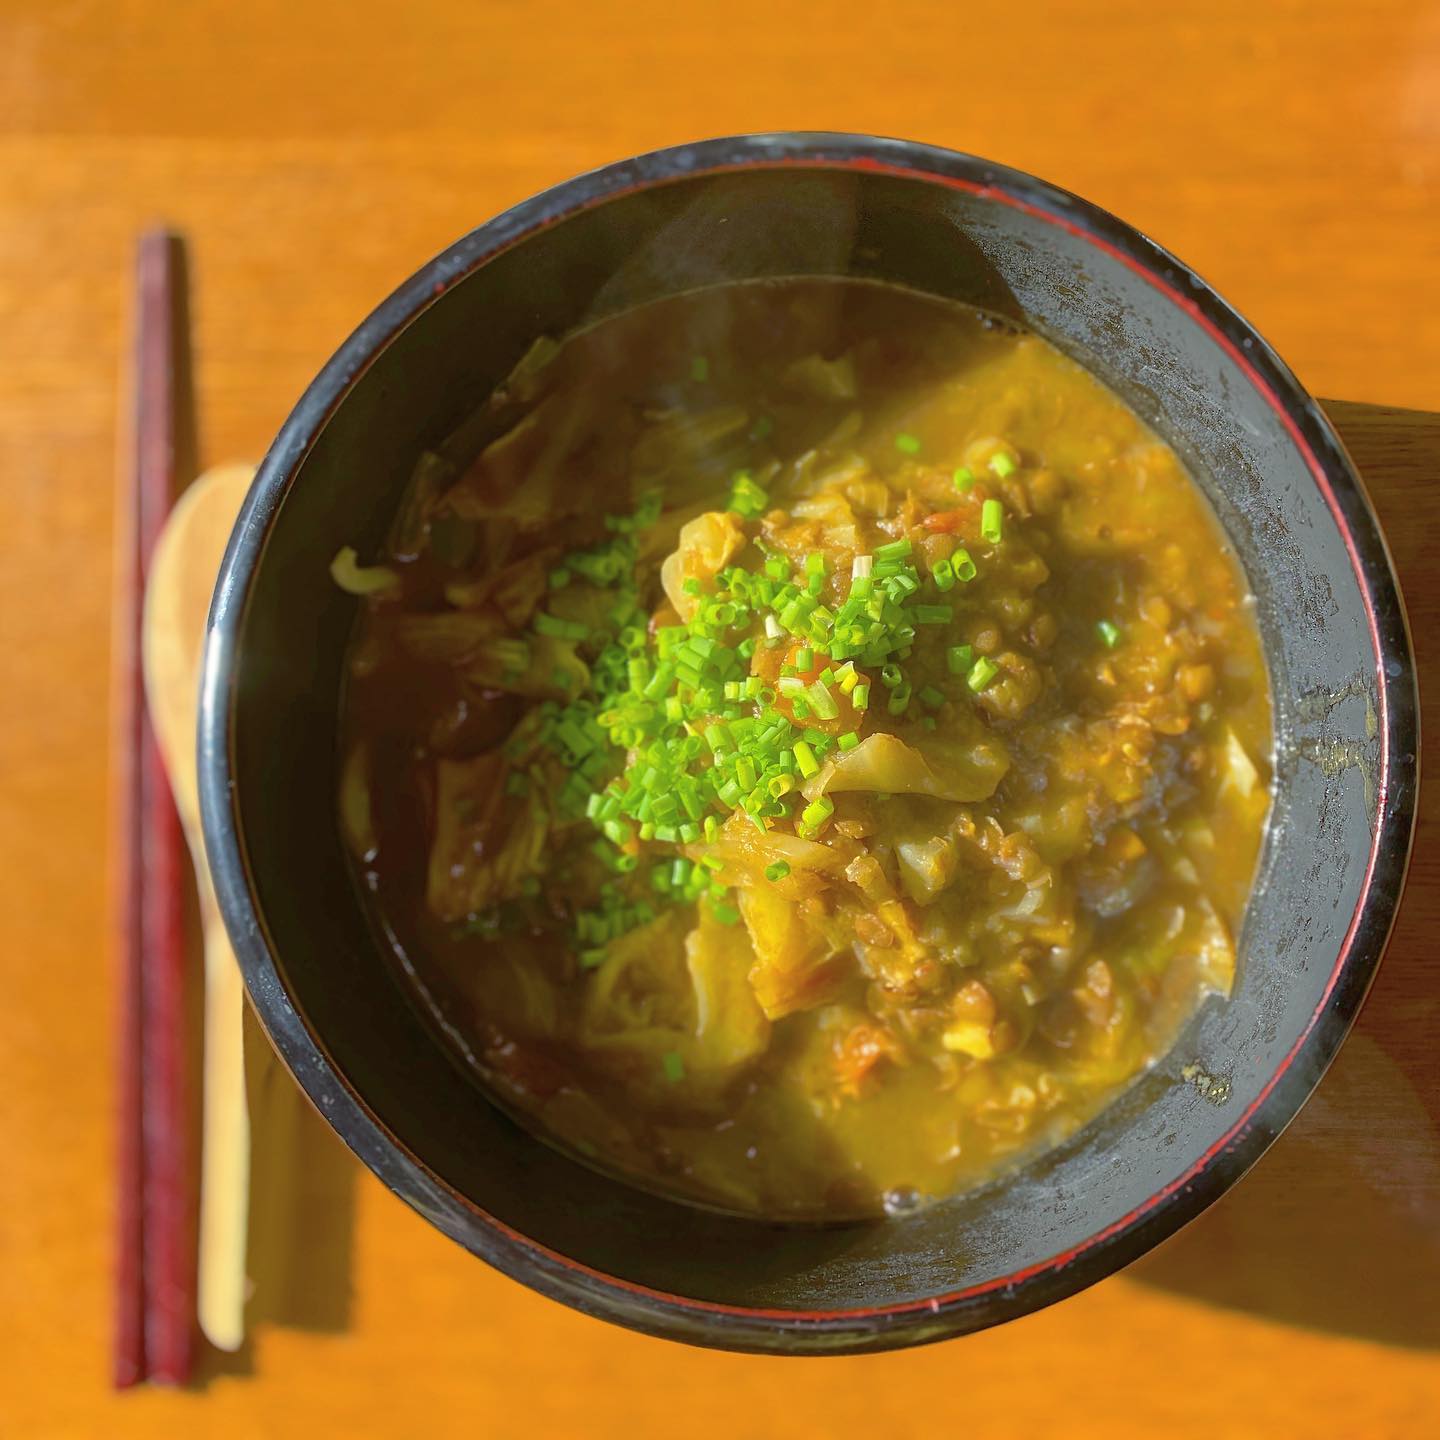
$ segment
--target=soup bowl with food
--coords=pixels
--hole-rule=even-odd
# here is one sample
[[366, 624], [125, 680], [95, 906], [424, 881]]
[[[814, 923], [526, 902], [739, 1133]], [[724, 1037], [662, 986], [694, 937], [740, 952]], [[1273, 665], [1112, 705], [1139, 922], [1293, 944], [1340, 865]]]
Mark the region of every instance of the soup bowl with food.
[[1379, 963], [1405, 872], [1416, 782], [1415, 678], [1399, 593], [1362, 487], [1322, 412], [1259, 336], [1189, 270], [1117, 219], [1030, 177], [948, 151], [867, 137], [787, 134], [709, 141], [638, 158], [557, 187], [482, 226], [431, 262], [365, 321], [304, 395], [263, 464], [229, 547], [210, 620], [199, 738], [206, 838], [217, 889], [258, 1015], [296, 1078], [361, 1160], [441, 1229], [498, 1268], [579, 1309], [658, 1334], [721, 1347], [805, 1353], [883, 1349], [976, 1330], [1068, 1295], [1152, 1246], [1234, 1183], [1300, 1107], [1335, 1052]]

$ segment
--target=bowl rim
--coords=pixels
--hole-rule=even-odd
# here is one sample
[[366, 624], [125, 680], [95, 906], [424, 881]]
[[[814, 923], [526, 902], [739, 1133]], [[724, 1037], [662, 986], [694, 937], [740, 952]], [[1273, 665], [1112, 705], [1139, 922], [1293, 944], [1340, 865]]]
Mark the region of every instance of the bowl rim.
[[[1384, 539], [1357, 473], [1323, 411], [1257, 331], [1197, 274], [1136, 229], [1096, 206], [1033, 176], [977, 157], [917, 142], [831, 132], [779, 132], [725, 137], [667, 147], [597, 169], [547, 189], [475, 228], [429, 261], [370, 314], [323, 367], [290, 414], [258, 469], [222, 562], [206, 633], [197, 743], [204, 839], [218, 900], [255, 1009], [281, 1059], [342, 1139], [383, 1182], [453, 1239], [512, 1277], [584, 1311], [657, 1335], [736, 1350], [839, 1353], [887, 1349], [981, 1329], [1062, 1299], [1125, 1265], [1198, 1214], [1243, 1175], [1297, 1113], [1328, 1067], [1364, 1001], [1394, 924], [1413, 840], [1419, 757], [1418, 696], [1406, 614]], [[577, 213], [636, 191], [704, 175], [772, 168], [849, 171], [893, 176], [945, 186], [1022, 211], [1082, 239], [1142, 277], [1222, 348], [1276, 414], [1319, 488], [1347, 550], [1364, 603], [1377, 662], [1378, 761], [1370, 852], [1359, 898], [1319, 1003], [1282, 1063], [1223, 1136], [1184, 1173], [1068, 1250], [980, 1284], [897, 1305], [808, 1311], [727, 1305], [651, 1289], [550, 1250], [479, 1207], [433, 1172], [371, 1111], [291, 1004], [268, 943], [240, 837], [232, 771], [235, 661], [251, 583], [285, 494], [326, 423], [377, 355], [452, 285], [531, 236]]]

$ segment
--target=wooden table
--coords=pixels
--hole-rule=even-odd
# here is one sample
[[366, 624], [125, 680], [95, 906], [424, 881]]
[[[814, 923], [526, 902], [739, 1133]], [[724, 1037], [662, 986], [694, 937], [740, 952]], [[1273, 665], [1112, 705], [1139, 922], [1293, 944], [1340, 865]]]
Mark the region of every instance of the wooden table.
[[[1440, 10], [1422, 0], [1157, 6], [1098, 0], [985, 7], [939, 2], [858, 7], [843, 19], [834, 5], [461, 0], [389, 6], [308, 0], [0, 0], [0, 888], [6, 925], [0, 1010], [0, 1434], [22, 1436], [390, 1434], [780, 1437], [1063, 1434], [1105, 1436], [1417, 1436], [1440, 1411], [1440, 988], [1429, 956], [1440, 917], [1435, 805], [1425, 806], [1409, 894], [1388, 962], [1357, 1032], [1311, 1107], [1241, 1189], [1144, 1263], [1056, 1309], [952, 1346], [875, 1359], [793, 1362], [706, 1354], [626, 1334], [547, 1303], [472, 1261], [342, 1159], [332, 1209], [317, 1208], [310, 1252], [343, 1262], [351, 1283], [303, 1294], [235, 1366], [210, 1365], [191, 1393], [108, 1393], [113, 1021], [105, 899], [109, 586], [118, 371], [128, 327], [128, 274], [137, 229], [163, 216], [193, 241], [202, 459], [258, 456], [309, 376], [366, 310], [426, 256], [495, 210], [584, 167], [680, 138], [769, 127], [851, 128], [914, 136], [995, 157], [1054, 179], [1129, 218], [1186, 258], [1252, 317], [1317, 393], [1410, 407], [1440, 408]], [[1429, 682], [1440, 663], [1440, 434], [1420, 421], [1395, 431], [1341, 414], [1394, 541]]]

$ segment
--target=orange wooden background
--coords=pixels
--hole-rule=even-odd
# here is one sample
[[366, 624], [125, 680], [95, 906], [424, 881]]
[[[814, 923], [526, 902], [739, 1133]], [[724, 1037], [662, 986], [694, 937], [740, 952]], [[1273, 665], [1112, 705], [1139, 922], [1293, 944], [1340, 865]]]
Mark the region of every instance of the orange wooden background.
[[[104, 886], [112, 475], [134, 235], [156, 217], [179, 224], [192, 240], [202, 459], [257, 457], [313, 370], [370, 306], [427, 255], [494, 211], [580, 169], [679, 138], [770, 127], [859, 128], [952, 144], [1032, 170], [1110, 207], [1183, 255], [1256, 322], [1318, 394], [1440, 409], [1440, 6], [1420, 0], [962, 3], [828, 4], [431, 0], [381, 6], [358, 0], [0, 0], [0, 916], [0, 1434], [22, 1436], [399, 1434], [779, 1437], [1063, 1434], [1093, 1436], [1397, 1436], [1430, 1433], [1440, 1404], [1440, 981], [1429, 962], [1439, 915], [1433, 809], [1426, 811], [1401, 930], [1363, 1021], [1315, 1103], [1239, 1191], [1145, 1262], [1060, 1307], [966, 1342], [885, 1358], [794, 1362], [704, 1354], [625, 1334], [547, 1303], [462, 1255], [373, 1182], [333, 1156], [334, 1209], [316, 1207], [306, 1245], [349, 1275], [298, 1295], [237, 1367], [210, 1366], [191, 1393], [108, 1394], [112, 1006]], [[1440, 432], [1418, 422], [1390, 430], [1354, 414], [1342, 418], [1392, 532], [1427, 668], [1440, 618]]]

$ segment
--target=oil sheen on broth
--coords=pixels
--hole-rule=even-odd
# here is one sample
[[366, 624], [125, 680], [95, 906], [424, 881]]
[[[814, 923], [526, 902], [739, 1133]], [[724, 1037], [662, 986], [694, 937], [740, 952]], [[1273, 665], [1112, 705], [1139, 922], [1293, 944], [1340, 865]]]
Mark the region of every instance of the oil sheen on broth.
[[1041, 339], [971, 310], [862, 282], [804, 281], [724, 287], [647, 306], [533, 350], [460, 436], [421, 460], [383, 555], [336, 557], [336, 581], [365, 598], [350, 664], [340, 818], [375, 915], [446, 1034], [500, 1099], [539, 1133], [642, 1185], [733, 1210], [794, 1218], [871, 1215], [967, 1188], [1072, 1132], [1161, 1054], [1205, 995], [1226, 996], [1269, 803], [1271, 717], [1263, 653], [1242, 575], [1204, 499], [1176, 456], [1095, 378]]

